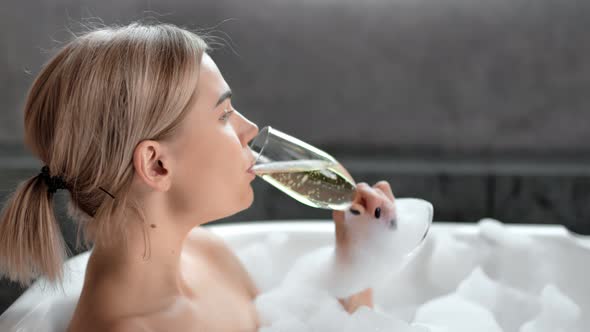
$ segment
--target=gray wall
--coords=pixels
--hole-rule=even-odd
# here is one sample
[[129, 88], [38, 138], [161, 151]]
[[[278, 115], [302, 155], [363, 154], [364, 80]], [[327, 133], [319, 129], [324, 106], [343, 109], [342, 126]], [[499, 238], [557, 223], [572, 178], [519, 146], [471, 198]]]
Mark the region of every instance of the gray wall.
[[356, 1], [317, 0], [278, 0], [142, 1], [97, 2], [60, 0], [46, 1], [33, 0], [1, 5], [0, 62], [2, 109], [0, 113], [0, 141], [18, 143], [22, 138], [21, 107], [28, 86], [55, 44], [51, 39], [64, 40], [68, 37], [67, 28], [82, 17], [96, 16], [108, 23], [125, 23], [152, 13], [161, 20], [191, 27], [212, 27], [225, 20], [218, 28], [231, 36], [237, 55], [226, 48], [214, 54], [226, 78], [236, 92], [238, 105], [244, 113], [261, 123], [269, 123], [305, 138], [312, 143], [334, 145], [369, 145], [450, 152], [561, 154], [565, 152], [590, 155], [587, 106], [590, 71], [589, 53], [590, 3], [583, 0], [386, 0]]
[[[148, 16], [190, 28], [209, 28], [222, 45], [212, 54], [235, 93], [235, 105], [260, 126], [270, 124], [329, 151], [344, 163], [358, 181], [376, 180], [378, 175], [390, 181], [399, 196], [416, 195], [434, 200], [438, 220], [472, 221], [489, 215], [510, 222], [537, 222], [579, 224], [588, 214], [570, 212], [582, 210], [579, 185], [590, 173], [589, 97], [590, 79], [590, 37], [590, 2], [579, 0], [373, 0], [369, 1], [297, 0], [121, 1], [112, 3], [57, 0], [3, 3], [0, 12], [0, 78], [0, 168], [36, 171], [35, 159], [22, 149], [22, 107], [27, 90], [41, 66], [70, 35], [70, 30], [80, 31], [83, 24], [102, 21], [106, 24], [122, 24]], [[328, 216], [316, 210], [273, 206], [262, 190], [257, 196], [262, 205], [237, 217], [274, 218]], [[564, 193], [561, 197], [576, 195], [576, 199], [550, 203], [551, 210], [541, 209], [533, 195], [548, 195], [544, 190]], [[467, 206], [460, 197], [442, 190], [449, 183], [477, 201]], [[433, 186], [404, 186], [410, 177], [431, 182]], [[16, 179], [3, 174], [0, 190], [11, 190], [10, 181]], [[519, 213], [505, 209], [506, 204], [517, 205]], [[543, 183], [556, 178], [555, 189]], [[517, 197], [506, 195], [517, 191]], [[503, 189], [514, 186], [521, 190]]]
[[[149, 16], [190, 28], [214, 28], [212, 34], [227, 40], [212, 54], [234, 92], [236, 108], [261, 126], [268, 123], [330, 152], [346, 166], [358, 181], [390, 180], [397, 196], [418, 196], [434, 202], [436, 220], [472, 222], [484, 217], [494, 217], [506, 222], [561, 223], [578, 232], [590, 233], [590, 98], [590, 2], [583, 0], [372, 0], [249, 0], [165, 1], [133, 0], [106, 2], [47, 0], [0, 2], [0, 199], [4, 199], [18, 181], [37, 173], [41, 164], [22, 147], [22, 107], [29, 84], [59, 43], [69, 38], [69, 29], [80, 32], [80, 19], [97, 16], [107, 24], [122, 23]], [[329, 211], [304, 207], [259, 180], [255, 183], [256, 203], [248, 210], [219, 222], [257, 219], [330, 218]], [[0, 310], [19, 294], [14, 286], [5, 291], [0, 286]], [[63, 216], [63, 204], [57, 204], [64, 232], [72, 245], [73, 224]]]

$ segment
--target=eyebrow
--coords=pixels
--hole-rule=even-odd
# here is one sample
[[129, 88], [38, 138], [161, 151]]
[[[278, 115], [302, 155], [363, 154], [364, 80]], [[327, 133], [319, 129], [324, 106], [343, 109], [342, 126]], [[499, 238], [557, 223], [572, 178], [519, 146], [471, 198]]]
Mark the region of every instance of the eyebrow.
[[217, 102], [215, 107], [219, 106], [222, 103], [227, 99], [232, 97], [232, 91], [228, 89], [227, 91], [226, 91], [222, 94]]

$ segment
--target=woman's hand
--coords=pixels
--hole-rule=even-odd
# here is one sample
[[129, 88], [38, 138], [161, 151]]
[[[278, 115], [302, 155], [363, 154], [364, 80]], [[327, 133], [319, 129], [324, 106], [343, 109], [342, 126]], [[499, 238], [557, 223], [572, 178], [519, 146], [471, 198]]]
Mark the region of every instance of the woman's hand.
[[387, 228], [392, 228], [396, 227], [395, 199], [390, 184], [386, 181], [380, 181], [371, 187], [366, 183], [362, 182], [357, 184], [355, 196], [353, 200], [351, 208], [347, 211], [333, 211], [333, 219], [335, 223], [336, 237], [336, 245], [340, 250], [348, 248], [351, 244], [353, 237], [362, 238], [368, 236], [369, 230], [377, 224]]
[[[336, 249], [340, 259], [346, 260], [351, 258], [354, 243], [362, 246], [364, 241], [371, 241], [371, 230], [380, 230], [390, 229], [396, 227], [395, 198], [388, 181], [380, 181], [371, 187], [366, 183], [358, 183], [352, 207], [347, 211], [333, 211], [333, 218], [335, 225]], [[352, 313], [359, 307], [363, 305], [373, 308], [373, 293], [371, 287], [344, 299], [338, 299], [347, 312]]]

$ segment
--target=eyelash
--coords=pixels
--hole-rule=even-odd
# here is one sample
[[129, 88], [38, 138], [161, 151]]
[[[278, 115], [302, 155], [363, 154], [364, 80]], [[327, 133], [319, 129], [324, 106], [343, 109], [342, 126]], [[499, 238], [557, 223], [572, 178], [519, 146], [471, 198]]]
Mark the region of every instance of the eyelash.
[[233, 110], [228, 110], [230, 111], [227, 111], [222, 115], [220, 119], [223, 121], [227, 121], [227, 120], [231, 115], [233, 112]]

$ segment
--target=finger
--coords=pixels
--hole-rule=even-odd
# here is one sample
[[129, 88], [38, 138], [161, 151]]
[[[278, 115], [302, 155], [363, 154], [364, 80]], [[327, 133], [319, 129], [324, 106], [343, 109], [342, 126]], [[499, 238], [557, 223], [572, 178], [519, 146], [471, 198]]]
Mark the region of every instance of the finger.
[[387, 194], [383, 192], [383, 190], [378, 187], [374, 188], [375, 192], [381, 197], [381, 206], [380, 204], [381, 212], [381, 217], [384, 218], [390, 219], [394, 218], [395, 214], [395, 208], [394, 201], [390, 199], [388, 195]]
[[343, 222], [345, 218], [345, 212], [343, 211], [337, 210], [333, 210], [332, 212], [332, 216], [333, 220], [337, 223]]
[[397, 212], [395, 206], [395, 198], [392, 193], [390, 185], [385, 181], [380, 181], [373, 187], [383, 195], [387, 197], [386, 201], [384, 203], [383, 210], [384, 208], [383, 214], [383, 218], [389, 221], [390, 227], [396, 227], [397, 223]]
[[372, 187], [373, 191], [385, 202], [390, 203], [392, 203], [392, 201], [389, 197], [381, 188], [377, 187]]
[[381, 213], [381, 217], [387, 219], [396, 219], [396, 211], [394, 201], [393, 201], [379, 188], [375, 188], [375, 192], [376, 191], [380, 194], [382, 198]]
[[351, 208], [350, 206], [350, 211], [355, 215], [359, 215], [364, 214], [366, 209], [365, 210], [366, 202], [363, 193], [360, 191], [363, 191], [370, 187], [367, 183], [361, 182], [356, 185], [355, 195], [352, 201]]
[[365, 204], [364, 206], [366, 213], [375, 217], [375, 218], [379, 218], [381, 214], [382, 210], [382, 205], [386, 197], [381, 193], [380, 193], [375, 189], [366, 185], [362, 185], [364, 186], [357, 187], [357, 190]]
[[388, 184], [384, 181], [381, 181], [381, 182], [374, 185], [373, 187], [376, 192], [380, 194], [383, 200], [384, 206], [386, 208], [389, 210], [393, 210], [395, 199]]
[[381, 189], [384, 194], [392, 201], [396, 200], [395, 199], [395, 198], [390, 185], [387, 181], [379, 181], [372, 187]]

